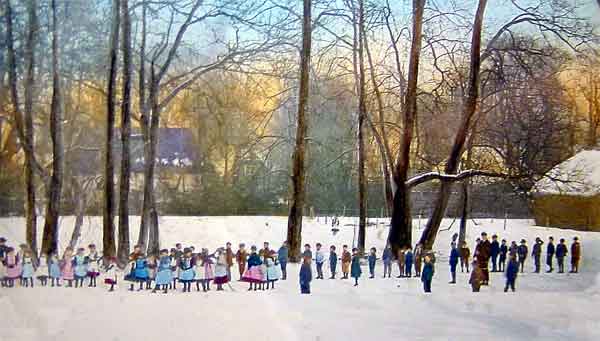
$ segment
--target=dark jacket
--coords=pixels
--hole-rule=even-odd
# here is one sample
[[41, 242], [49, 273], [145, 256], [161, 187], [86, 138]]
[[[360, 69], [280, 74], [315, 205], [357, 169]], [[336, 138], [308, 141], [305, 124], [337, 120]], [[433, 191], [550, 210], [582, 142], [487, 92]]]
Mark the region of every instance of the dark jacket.
[[516, 279], [518, 274], [519, 268], [519, 266], [516, 260], [510, 260], [508, 263], [506, 270], [506, 276], [508, 280], [512, 280]]
[[382, 259], [384, 263], [391, 263], [392, 261], [392, 253], [390, 248], [385, 248], [382, 255]]
[[538, 258], [540, 257], [542, 252], [542, 247], [541, 249], [542, 244], [540, 242], [536, 242], [533, 247], [532, 252], [532, 256]]
[[431, 281], [433, 277], [434, 273], [434, 267], [432, 263], [430, 261], [429, 263], [425, 263], [425, 264], [421, 273], [421, 280], [424, 281]]
[[508, 250], [508, 246], [506, 245], [501, 245], [500, 248], [500, 259], [505, 260], [507, 257]]
[[248, 268], [250, 268], [254, 266], [261, 265], [262, 263], [262, 262], [259, 255], [257, 253], [253, 253], [249, 256], [248, 261]]
[[555, 247], [554, 243], [550, 242], [549, 242], [547, 246], [547, 250], [546, 252], [548, 257], [552, 257], [555, 253]]
[[362, 272], [360, 265], [360, 260], [359, 256], [354, 256], [352, 257], [351, 266], [351, 277], [355, 278], [359, 278], [361, 276]]
[[336, 266], [337, 264], [337, 254], [334, 252], [330, 252], [329, 257], [330, 267], [332, 268]]
[[519, 260], [525, 260], [527, 257], [528, 251], [528, 247], [525, 245], [523, 244], [518, 246], [517, 252]]
[[499, 255], [500, 251], [500, 245], [498, 241], [492, 241], [491, 244], [490, 249], [490, 253], [492, 257], [496, 257]]
[[567, 255], [568, 251], [567, 247], [565, 244], [561, 243], [562, 244], [558, 244], [556, 248], [556, 257], [559, 258], [563, 258]]
[[578, 242], [573, 242], [571, 246], [571, 258], [574, 259], [580, 259], [581, 255], [581, 244]]
[[488, 240], [484, 240], [478, 244], [476, 248], [475, 255], [480, 263], [487, 263], [489, 260], [491, 252], [491, 244]]
[[414, 260], [414, 256], [412, 252], [409, 251], [405, 253], [405, 266], [408, 267], [412, 266]]
[[280, 263], [289, 261], [288, 260], [289, 251], [287, 247], [288, 246], [281, 246], [278, 251], [278, 260]]
[[375, 265], [377, 259], [376, 255], [372, 254], [369, 254], [368, 259], [369, 266], [371, 267]]
[[451, 251], [449, 260], [449, 264], [452, 266], [456, 266], [458, 264], [459, 258], [460, 257], [459, 252], [457, 248], [452, 248]]
[[307, 284], [311, 282], [312, 280], [312, 270], [310, 264], [302, 264], [300, 271], [299, 278], [300, 285], [301, 284]]

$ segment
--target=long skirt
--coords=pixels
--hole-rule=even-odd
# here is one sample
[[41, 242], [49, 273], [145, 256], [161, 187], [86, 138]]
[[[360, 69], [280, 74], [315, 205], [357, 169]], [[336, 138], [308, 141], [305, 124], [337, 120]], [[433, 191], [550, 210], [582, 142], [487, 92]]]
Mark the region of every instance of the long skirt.
[[242, 277], [242, 281], [248, 282], [251, 283], [260, 283], [264, 282], [265, 277], [261, 267], [259, 266], [253, 266], [244, 273]]

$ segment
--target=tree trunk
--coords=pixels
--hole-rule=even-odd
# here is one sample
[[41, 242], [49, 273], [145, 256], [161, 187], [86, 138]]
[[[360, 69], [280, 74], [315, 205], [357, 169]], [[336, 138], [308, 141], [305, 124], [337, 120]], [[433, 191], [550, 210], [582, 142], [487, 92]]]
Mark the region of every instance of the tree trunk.
[[365, 165], [366, 153], [365, 148], [364, 125], [366, 114], [365, 73], [364, 58], [364, 50], [363, 46], [365, 37], [364, 26], [364, 7], [363, 0], [358, 0], [359, 6], [359, 23], [358, 21], [359, 29], [358, 56], [359, 72], [359, 82], [358, 87], [359, 103], [358, 110], [359, 114], [358, 121], [358, 176], [359, 198], [359, 215], [358, 244], [359, 254], [363, 255], [365, 250], [366, 228], [367, 213], [366, 208], [366, 203], [367, 181], [365, 171]]
[[[477, 11], [475, 16], [471, 43], [470, 70], [467, 96], [463, 105], [463, 111], [461, 120], [445, 169], [445, 174], [454, 174], [458, 169], [460, 159], [467, 137], [469, 133], [472, 119], [476, 111], [479, 94], [480, 65], [481, 59], [480, 53], [481, 47], [481, 38], [483, 18], [487, 0], [479, 0]], [[440, 188], [435, 204], [433, 212], [425, 228], [421, 237], [420, 242], [425, 250], [431, 250], [435, 241], [440, 225], [446, 210], [451, 192], [452, 182], [441, 181]]]
[[[148, 198], [148, 209], [147, 216], [149, 220], [148, 246], [147, 253], [158, 255], [160, 248], [158, 214], [156, 208], [156, 202], [154, 190], [155, 164], [157, 154], [159, 128], [160, 110], [158, 106], [158, 99], [155, 91], [151, 97], [152, 101], [152, 115], [150, 129], [150, 143], [148, 152], [149, 160], [151, 161], [145, 163], [146, 171], [146, 183]], [[144, 204], [147, 202], [144, 199]]]
[[42, 252], [43, 255], [49, 255], [58, 251], [58, 237], [60, 206], [63, 172], [63, 130], [62, 126], [63, 118], [61, 104], [60, 73], [59, 64], [59, 48], [56, 0], [51, 0], [52, 28], [52, 66], [53, 70], [52, 79], [52, 98], [50, 116], [50, 132], [52, 143], [52, 151], [53, 155], [52, 172], [49, 185], [47, 192], [47, 204], [44, 229], [43, 233]]
[[104, 184], [104, 200], [103, 223], [103, 254], [106, 258], [116, 256], [114, 215], [114, 160], [113, 153], [114, 141], [115, 111], [116, 81], [118, 48], [118, 38], [120, 21], [119, 14], [120, 0], [113, 0], [112, 7], [112, 22], [109, 49], [109, 68], [107, 90], [107, 121], [106, 132], [105, 155]]
[[[462, 206], [461, 219], [460, 223], [459, 232], [458, 245], [460, 246], [466, 239], [466, 234], [468, 217], [468, 213], [470, 209], [469, 204], [470, 204], [469, 197], [469, 190], [470, 180], [466, 180], [461, 183], [462, 191]], [[470, 169], [471, 167], [471, 162], [473, 142], [473, 136], [469, 140], [467, 150], [467, 158], [465, 162], [465, 168]]]
[[121, 159], [119, 205], [119, 243], [118, 252], [120, 261], [124, 261], [124, 255], [128, 256], [130, 247], [129, 234], [129, 207], [128, 203], [129, 199], [130, 181], [130, 145], [129, 141], [131, 132], [131, 84], [132, 80], [131, 63], [131, 27], [129, 11], [128, 0], [121, 0], [122, 28], [122, 43], [123, 65], [123, 81], [121, 111], [121, 131], [122, 153]]
[[[145, 65], [146, 28], [146, 6], [144, 2], [142, 5], [142, 32], [140, 50], [140, 62], [138, 95], [139, 101], [139, 108], [141, 115], [140, 124], [144, 141], [144, 151], [146, 154], [146, 144], [148, 140], [149, 117], [148, 106], [146, 96], [146, 85], [145, 78], [146, 74]], [[142, 209], [141, 223], [139, 231], [137, 244], [140, 245], [142, 250], [145, 250], [148, 243], [148, 232], [147, 217], [144, 206]], [[144, 185], [144, 203], [146, 203], [146, 189]]]
[[311, 0], [304, 0], [303, 25], [303, 44], [301, 54], [299, 100], [298, 109], [296, 139], [295, 150], [293, 156], [293, 169], [292, 182], [293, 190], [288, 220], [287, 237], [287, 241], [289, 249], [289, 257], [291, 262], [296, 262], [300, 261], [301, 236], [303, 212], [305, 195], [305, 153], [307, 129], [307, 108], [309, 93], [309, 74], [310, 68], [312, 23], [311, 18]]
[[[24, 114], [24, 127], [25, 141], [22, 142], [28, 145], [28, 149], [34, 150], [33, 102], [34, 98], [35, 74], [35, 51], [39, 26], [37, 14], [37, 0], [27, 0], [28, 24], [28, 31], [25, 49], [26, 68]], [[34, 161], [31, 153], [25, 153], [25, 179], [26, 197], [27, 197], [25, 210], [26, 216], [26, 237], [27, 243], [32, 251], [36, 264], [38, 255], [37, 240], [37, 217], [35, 209], [35, 200], [36, 196], [34, 178]]]
[[74, 226], [69, 244], [69, 247], [75, 249], [76, 246], [81, 235], [81, 228], [83, 224], [84, 218], [85, 208], [85, 204], [86, 200], [82, 197], [86, 195], [82, 186], [74, 176], [71, 180], [73, 190], [72, 191], [73, 198], [73, 202], [75, 206], [75, 221]]
[[412, 221], [410, 209], [410, 190], [406, 184], [410, 162], [410, 151], [413, 135], [414, 124], [417, 108], [417, 87], [420, 55], [422, 38], [423, 14], [426, 0], [413, 0], [413, 29], [409, 62], [409, 71], [406, 94], [404, 112], [403, 129], [398, 159], [395, 167], [394, 178], [396, 185], [396, 190], [394, 194], [394, 204], [392, 214], [390, 231], [388, 237], [388, 242], [392, 249], [394, 255], [402, 247], [410, 246], [412, 242]]

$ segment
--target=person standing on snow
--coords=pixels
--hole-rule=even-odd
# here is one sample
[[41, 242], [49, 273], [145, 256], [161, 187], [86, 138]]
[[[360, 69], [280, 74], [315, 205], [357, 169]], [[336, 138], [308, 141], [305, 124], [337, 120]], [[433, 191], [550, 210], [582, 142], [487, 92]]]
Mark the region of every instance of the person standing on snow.
[[507, 292], [509, 288], [514, 292], [515, 292], [515, 285], [516, 279], [518, 275], [519, 269], [519, 264], [517, 261], [517, 259], [515, 255], [511, 256], [507, 266], [506, 273], [506, 284], [503, 292]]
[[501, 243], [500, 250], [500, 254], [499, 258], [498, 271], [502, 272], [506, 269], [505, 268], [507, 257], [508, 250], [507, 241], [503, 238]]
[[496, 272], [498, 271], [497, 264], [498, 257], [500, 253], [500, 245], [498, 241], [498, 236], [494, 234], [492, 237], [492, 241], [490, 245], [490, 253], [492, 261], [492, 272]]
[[382, 259], [384, 267], [384, 277], [382, 278], [386, 278], [386, 275], [389, 279], [391, 277], [391, 273], [392, 253], [391, 249], [388, 245], [384, 250], [382, 255]]
[[522, 239], [519, 246], [517, 250], [519, 265], [520, 263], [521, 273], [525, 272], [524, 271], [524, 266], [528, 253], [528, 248], [526, 244], [526, 240]]
[[556, 255], [558, 267], [558, 273], [564, 273], [564, 260], [568, 252], [567, 246], [566, 246], [564, 238], [561, 238], [556, 248]]
[[289, 253], [289, 248], [288, 250], [287, 242], [283, 242], [282, 246], [278, 249], [277, 256], [278, 261], [281, 269], [282, 276], [281, 280], [286, 280], [287, 278], [287, 265]]
[[456, 270], [460, 256], [460, 255], [455, 242], [451, 242], [451, 250], [449, 260], [450, 270], [452, 279], [449, 284], [455, 284], [456, 282]]
[[431, 293], [431, 285], [433, 276], [435, 271], [434, 268], [433, 264], [429, 255], [424, 256], [424, 264], [421, 275], [421, 281], [423, 282], [424, 292], [427, 293]]
[[331, 245], [330, 248], [329, 259], [329, 263], [330, 267], [331, 275], [330, 279], [335, 279], [337, 263], [338, 259], [337, 260], [336, 247], [333, 245]]
[[555, 252], [554, 237], [550, 236], [548, 241], [546, 255], [546, 264], [548, 265], [549, 269], [548, 271], [547, 269], [547, 273], [553, 272], [553, 259]]
[[465, 267], [466, 268], [466, 272], [469, 273], [469, 268], [470, 250], [466, 241], [463, 241], [459, 251], [460, 251], [460, 258], [461, 272], [464, 272]]
[[579, 241], [578, 237], [574, 237], [573, 242], [571, 246], [571, 273], [578, 273], [579, 268], [579, 264], [581, 257], [581, 245]]
[[536, 237], [535, 243], [532, 249], [532, 256], [534, 260], [535, 269], [535, 273], [540, 273], [541, 269], [541, 257], [543, 241], [538, 237]]

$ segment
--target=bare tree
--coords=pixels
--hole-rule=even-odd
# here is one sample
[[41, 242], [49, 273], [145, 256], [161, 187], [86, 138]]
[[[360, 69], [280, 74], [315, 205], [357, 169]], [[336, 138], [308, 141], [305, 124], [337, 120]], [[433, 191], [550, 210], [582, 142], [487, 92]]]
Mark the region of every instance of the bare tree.
[[63, 130], [62, 126], [63, 122], [59, 60], [59, 43], [56, 0], [51, 0], [51, 9], [52, 23], [51, 27], [52, 41], [52, 98], [50, 116], [50, 131], [52, 142], [52, 154], [53, 158], [52, 167], [52, 172], [47, 193], [47, 204], [44, 229], [43, 233], [42, 254], [49, 255], [58, 250], [58, 227], [59, 220], [63, 174]]
[[[469, 78], [467, 92], [463, 107], [463, 111], [460, 124], [457, 131], [451, 151], [446, 163], [445, 170], [445, 174], [455, 174], [458, 169], [462, 153], [471, 127], [471, 123], [476, 111], [479, 94], [480, 69], [481, 61], [481, 38], [484, 14], [487, 3], [487, 0], [479, 0], [474, 22], [471, 43]], [[445, 212], [451, 192], [452, 182], [448, 182], [442, 181], [434, 209], [421, 237], [420, 242], [425, 250], [430, 250], [433, 246], [440, 224]]]
[[358, 247], [360, 255], [364, 254], [365, 246], [367, 213], [366, 209], [367, 201], [366, 195], [367, 189], [367, 181], [365, 171], [365, 162], [366, 156], [364, 130], [365, 119], [367, 115], [366, 100], [364, 53], [365, 29], [364, 10], [364, 0], [358, 0], [358, 26], [359, 30], [358, 39], [358, 64], [359, 68], [358, 91], [359, 100], [358, 111], [358, 172], [359, 202], [359, 217], [358, 240]]
[[[114, 146], [115, 110], [116, 82], [118, 48], [120, 19], [119, 13], [120, 9], [120, 0], [113, 0], [112, 5], [111, 28], [109, 48], [109, 64], [107, 84], [107, 119], [105, 147], [104, 190], [103, 231], [103, 254], [107, 259], [116, 255], [115, 231], [114, 218], [114, 205], [115, 201], [114, 194], [115, 190], [114, 177]], [[119, 241], [129, 236], [123, 236], [119, 234]], [[120, 258], [122, 266], [126, 259]]]
[[312, 0], [304, 0], [303, 19], [302, 49], [300, 55], [300, 83], [298, 105], [297, 125], [295, 149], [293, 156], [293, 168], [292, 183], [293, 189], [288, 220], [287, 239], [289, 250], [290, 261], [297, 262], [300, 260], [301, 236], [305, 194], [305, 156], [307, 129], [307, 108], [309, 93], [309, 78], [312, 38], [312, 27], [311, 14]]

